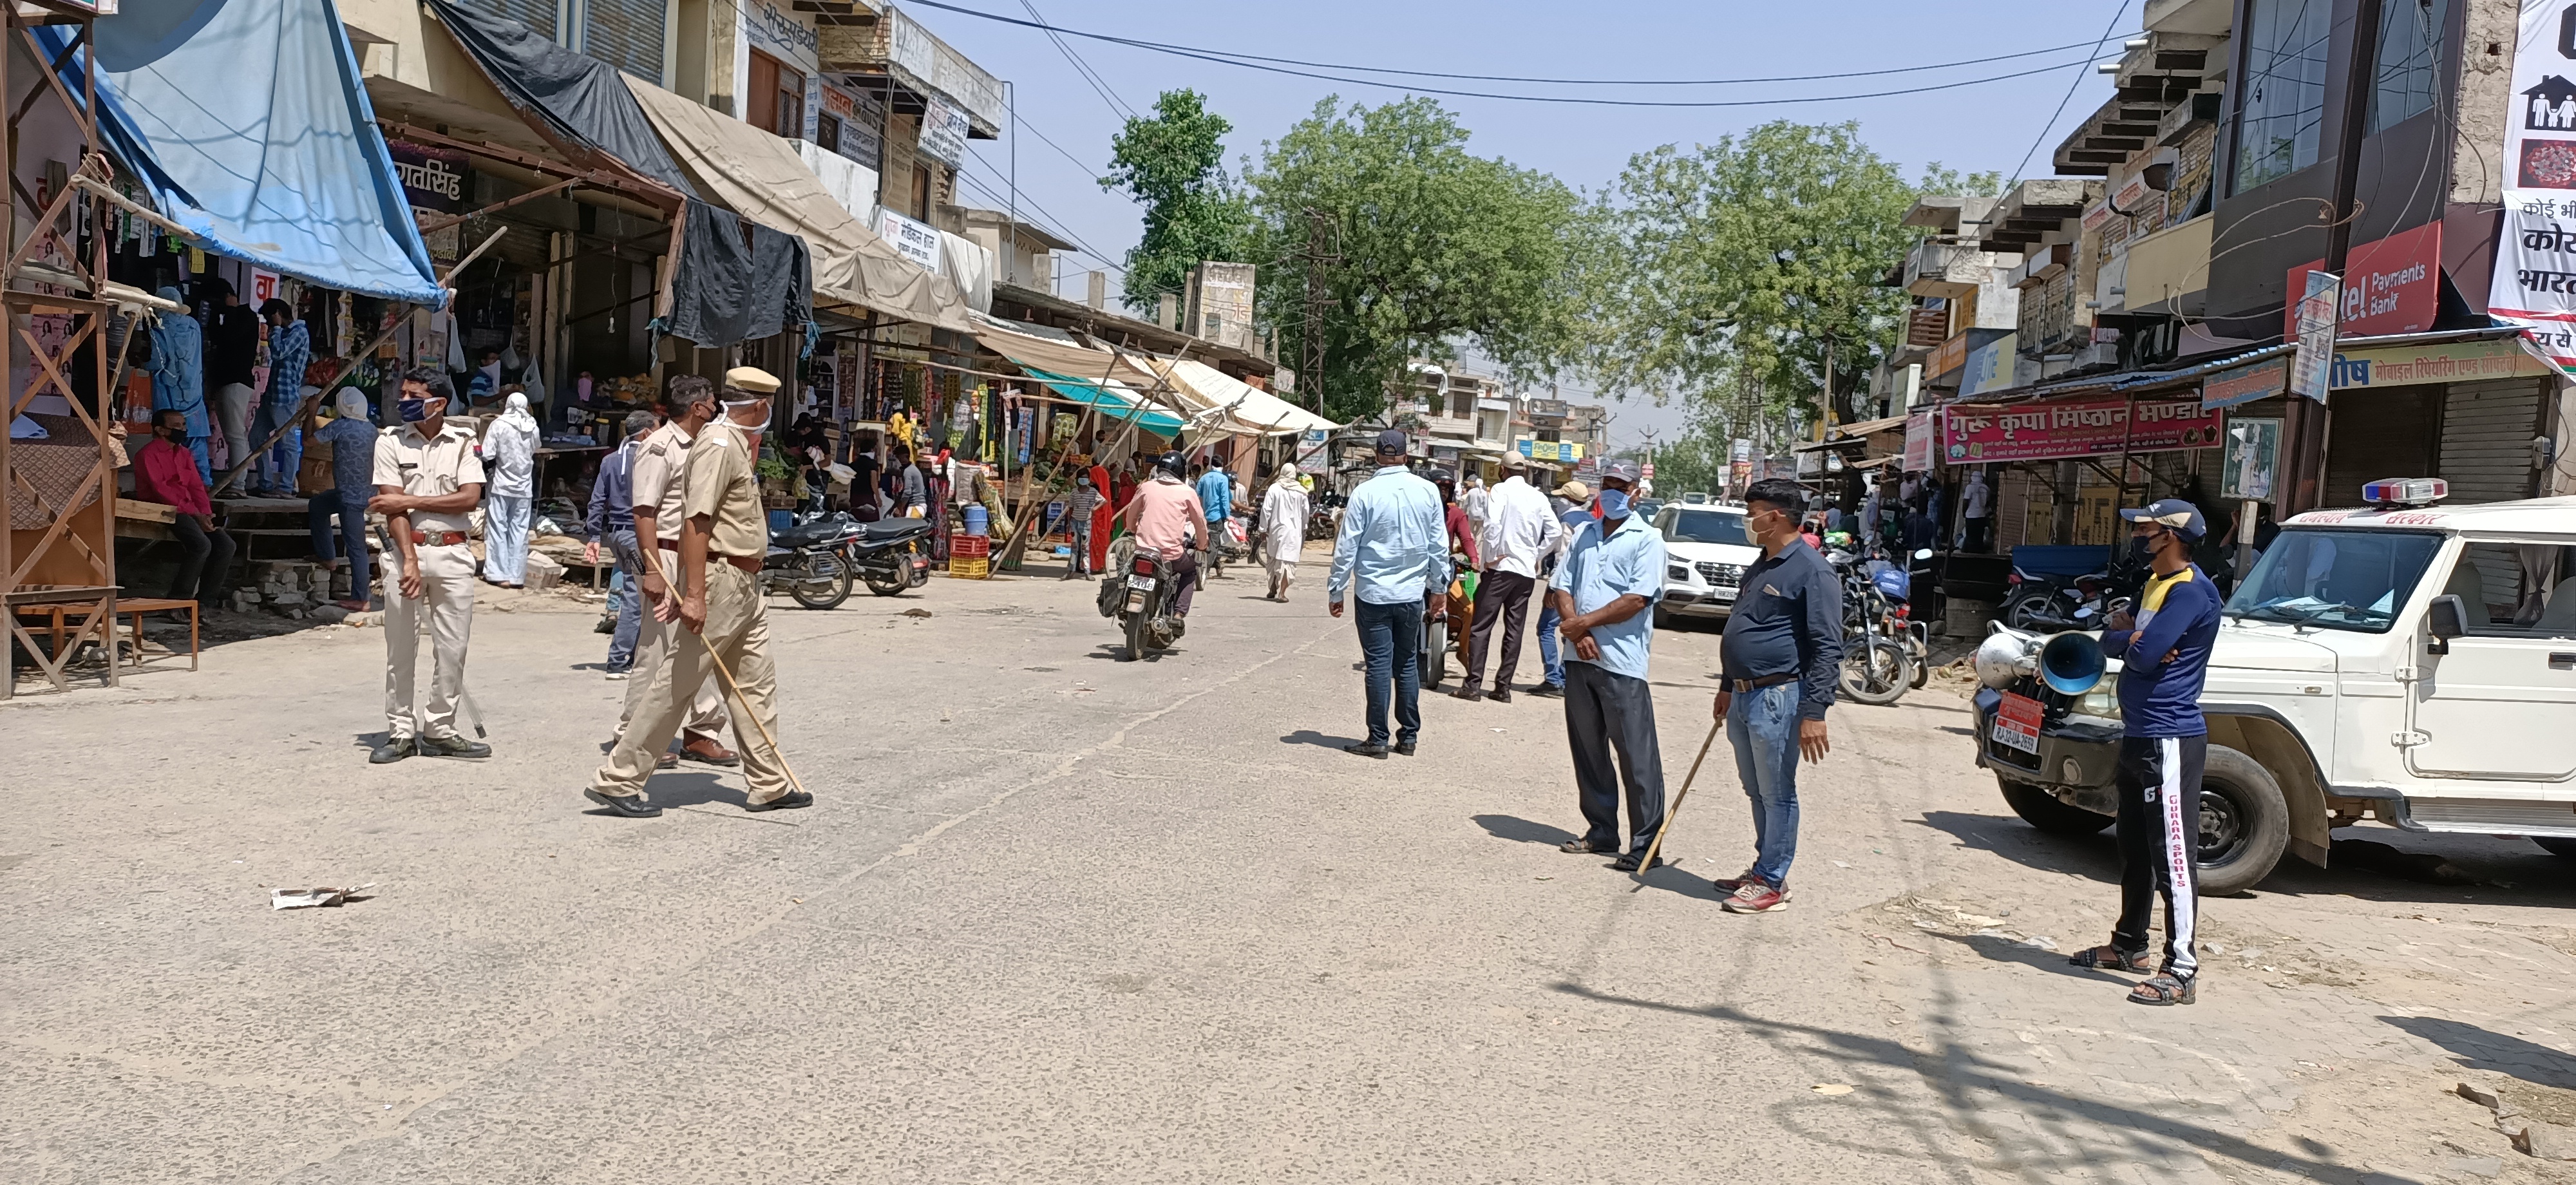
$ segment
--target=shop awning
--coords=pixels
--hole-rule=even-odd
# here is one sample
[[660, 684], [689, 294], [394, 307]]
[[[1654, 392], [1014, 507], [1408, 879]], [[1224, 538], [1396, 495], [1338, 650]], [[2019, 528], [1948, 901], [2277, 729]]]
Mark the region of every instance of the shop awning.
[[821, 302], [861, 307], [917, 323], [963, 332], [970, 330], [966, 298], [955, 283], [906, 260], [835, 200], [787, 140], [627, 75], [624, 82], [677, 161], [708, 194], [754, 222], [803, 238], [811, 251], [815, 297]]
[[[1023, 369], [1044, 385], [1072, 401], [1097, 407], [1106, 421], [1122, 423], [1130, 417], [1130, 409], [1146, 401], [1132, 389], [1113, 380], [1105, 382], [1054, 373], [1023, 364]], [[1170, 413], [1148, 409], [1133, 417], [1136, 424], [1158, 436], [1175, 437], [1187, 426], [1182, 419]]]
[[[200, 248], [317, 284], [358, 294], [437, 306], [445, 297], [396, 177], [333, 0], [232, 0], [228, 3], [137, 5], [93, 24], [101, 131], [167, 217], [192, 231]], [[60, 60], [74, 33], [72, 26], [50, 25], [31, 29], [45, 55]], [[87, 48], [60, 67], [69, 90], [79, 95], [91, 54]]]
[[1166, 363], [1160, 359], [1147, 359], [1144, 366], [1163, 369], [1175, 386], [1185, 388], [1210, 405], [1222, 409], [1231, 421], [1251, 433], [1261, 435], [1301, 434], [1311, 430], [1331, 430], [1341, 425], [1289, 403], [1203, 363], [1187, 360]]

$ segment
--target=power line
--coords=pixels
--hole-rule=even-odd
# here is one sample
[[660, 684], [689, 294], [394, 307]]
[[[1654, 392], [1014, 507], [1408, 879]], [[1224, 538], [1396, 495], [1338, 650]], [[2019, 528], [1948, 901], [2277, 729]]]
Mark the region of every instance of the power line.
[[1073, 66], [1076, 71], [1111, 108], [1113, 115], [1131, 119], [1136, 117], [1136, 112], [1110, 89], [1103, 78], [1065, 42], [1045, 20], [1030, 0], [1021, 0], [1021, 5]]
[[[1818, 103], [1930, 93], [2045, 73], [2071, 65], [2090, 64], [2109, 55], [2097, 54], [2081, 62], [2059, 63], [2037, 69], [1919, 87], [1856, 94], [1744, 100], [1704, 101], [1619, 99], [1532, 95], [1407, 86], [1380, 80], [1314, 72], [1263, 63], [1268, 59], [1219, 51], [1201, 50], [1043, 24], [931, 0], [911, 0], [916, 4], [1006, 24], [1033, 28], [1251, 70], [1423, 94], [1510, 101], [1595, 106], [1699, 109]], [[1929, 69], [1970, 63], [1949, 62], [1923, 68]], [[1342, 67], [1367, 70], [1371, 67]]]
[[[2014, 181], [2022, 179], [2023, 171], [2063, 114], [2065, 107], [2084, 80], [2085, 74], [2079, 73], [2069, 87], [2051, 117], [2044, 125], [2024, 157], [2006, 179]], [[2100, 47], [2110, 39], [2112, 32], [2124, 16], [2130, 0], [2121, 0], [2121, 4], [2094, 45], [2095, 59], [2101, 58]]]
[[[1018, 200], [1054, 224], [1056, 232], [1074, 243], [1080, 252], [1123, 276], [1126, 270], [1073, 233], [1065, 222], [1040, 205], [1025, 192], [1018, 194]], [[988, 197], [998, 201], [1010, 201], [1003, 192], [961, 167], [956, 171], [955, 176], [978, 189]], [[988, 172], [999, 174], [991, 164], [970, 149], [969, 157]], [[1007, 187], [1007, 181], [998, 182]]]

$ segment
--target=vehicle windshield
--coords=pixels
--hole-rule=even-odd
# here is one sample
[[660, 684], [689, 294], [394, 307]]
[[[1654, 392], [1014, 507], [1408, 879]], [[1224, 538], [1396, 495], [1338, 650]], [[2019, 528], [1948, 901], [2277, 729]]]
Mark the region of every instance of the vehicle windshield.
[[2292, 528], [2282, 531], [2224, 606], [2228, 617], [2373, 633], [2387, 632], [2440, 548], [2444, 537], [2436, 533]]
[[1661, 524], [1662, 533], [1666, 541], [1751, 546], [1755, 545], [1747, 529], [1745, 515], [1736, 512], [1693, 508], [1668, 508]]

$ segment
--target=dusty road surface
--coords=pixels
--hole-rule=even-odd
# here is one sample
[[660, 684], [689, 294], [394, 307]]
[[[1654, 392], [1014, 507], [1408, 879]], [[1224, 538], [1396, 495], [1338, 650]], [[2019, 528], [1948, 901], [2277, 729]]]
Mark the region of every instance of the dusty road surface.
[[[0, 1180], [11, 1182], [1400, 1181], [2566, 1181], [2576, 1170], [2511, 1150], [2488, 1109], [2449, 1092], [2467, 1080], [2526, 1113], [2576, 1125], [2576, 866], [2521, 841], [2346, 833], [2450, 860], [2443, 884], [2363, 868], [2290, 866], [2254, 894], [2208, 903], [2201, 1002], [2163, 1011], [2124, 1003], [2125, 981], [2068, 969], [2062, 953], [2106, 938], [2115, 898], [2112, 841], [2046, 838], [2013, 818], [1971, 760], [1959, 697], [1932, 688], [1890, 708], [1836, 709], [1832, 758], [1808, 772], [1794, 907], [1769, 917], [1723, 915], [1707, 880], [1746, 863], [1750, 824], [1721, 741], [1666, 850], [1682, 862], [1637, 881], [1554, 847], [1578, 828], [1557, 705], [1428, 699], [1421, 756], [1377, 763], [1339, 751], [1360, 730], [1353, 630], [1323, 614], [1315, 564], [1296, 604], [1264, 603], [1254, 573], [1216, 583], [1178, 653], [1126, 664], [1083, 584], [953, 581], [824, 613], [774, 609], [787, 750], [821, 804], [800, 813], [744, 815], [738, 776], [690, 767], [653, 783], [660, 820], [603, 818], [578, 797], [624, 690], [594, 669], [605, 643], [578, 610], [480, 614], [470, 678], [498, 755], [365, 766], [380, 719], [380, 632], [339, 627], [218, 647], [203, 669], [0, 706], [7, 807], [0, 859]], [[1656, 687], [1667, 768], [1676, 786], [1706, 732], [1714, 632], [1659, 634]], [[342, 908], [272, 912], [272, 886], [373, 884]]]

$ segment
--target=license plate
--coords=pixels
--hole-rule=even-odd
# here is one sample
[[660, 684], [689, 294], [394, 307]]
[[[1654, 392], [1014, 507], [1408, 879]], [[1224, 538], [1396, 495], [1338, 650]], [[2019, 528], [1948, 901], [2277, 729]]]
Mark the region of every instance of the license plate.
[[1724, 601], [1733, 601], [1739, 594], [1739, 589], [1731, 586], [1716, 586], [1713, 591], [1713, 599]]
[[1131, 575], [1128, 585], [1131, 590], [1150, 591], [1157, 587], [1157, 581], [1153, 576]]
[[2040, 701], [2006, 691], [2001, 696], [1991, 731], [1991, 739], [1996, 743], [2036, 756], [2040, 732], [2044, 719], [2044, 707]]

